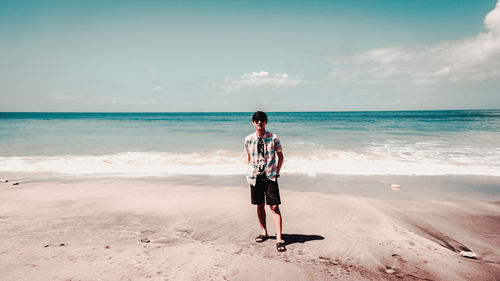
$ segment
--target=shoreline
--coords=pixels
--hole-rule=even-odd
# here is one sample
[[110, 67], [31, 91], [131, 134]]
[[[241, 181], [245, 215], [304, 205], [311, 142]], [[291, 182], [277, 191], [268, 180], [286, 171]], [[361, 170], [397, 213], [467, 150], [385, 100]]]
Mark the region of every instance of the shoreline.
[[[286, 181], [282, 180], [284, 231], [288, 252], [277, 253], [272, 239], [259, 245], [252, 240], [259, 230], [254, 207], [249, 204], [249, 193], [246, 186], [229, 184], [235, 179], [216, 182], [217, 186], [203, 184], [203, 178], [171, 179], [153, 179], [83, 178], [37, 180], [33, 178], [16, 186], [0, 184], [1, 203], [0, 208], [0, 262], [5, 280], [70, 280], [163, 280], [167, 279], [214, 280], [288, 279], [295, 280], [396, 280], [402, 279], [457, 280], [494, 280], [500, 273], [500, 238], [496, 230], [500, 228], [500, 202], [489, 200], [450, 200], [446, 198], [429, 198], [401, 197], [405, 190], [391, 191], [389, 186], [384, 187], [400, 198], [386, 198], [327, 193], [297, 191], [286, 187]], [[461, 257], [459, 250], [469, 249], [478, 256], [477, 260]], [[268, 223], [270, 234], [274, 232], [269, 212]], [[140, 239], [148, 239], [151, 243], [143, 243]]]
[[[428, 199], [445, 200], [465, 200], [500, 201], [500, 176], [480, 175], [342, 175], [320, 174], [314, 176], [292, 175], [284, 174], [279, 180], [280, 188], [301, 192], [314, 192], [326, 194], [332, 194], [384, 199], [407, 199], [424, 200]], [[210, 175], [147, 176], [91, 175], [70, 175], [42, 172], [1, 172], [0, 179], [9, 179], [11, 185], [14, 182], [24, 183], [54, 181], [68, 181], [66, 182], [118, 179], [134, 181], [149, 181], [169, 184], [217, 187], [232, 187], [237, 186], [248, 187], [245, 177], [241, 175], [230, 175], [226, 176]], [[401, 190], [397, 191], [391, 190], [391, 184], [397, 184], [401, 186]]]

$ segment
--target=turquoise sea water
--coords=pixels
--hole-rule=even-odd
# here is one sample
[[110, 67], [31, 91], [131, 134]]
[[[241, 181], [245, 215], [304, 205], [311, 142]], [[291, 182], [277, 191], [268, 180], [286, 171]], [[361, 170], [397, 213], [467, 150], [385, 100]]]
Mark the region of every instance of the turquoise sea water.
[[[238, 174], [246, 169], [243, 150], [243, 138], [254, 131], [251, 121], [251, 113], [0, 113], [0, 171], [47, 171], [66, 174], [148, 174], [161, 176], [183, 174]], [[279, 135], [283, 145], [286, 159], [284, 169], [291, 174], [342, 174], [369, 175], [378, 174], [423, 175], [467, 174], [500, 176], [500, 110], [475, 110], [471, 111], [397, 111], [375, 112], [285, 112], [269, 113], [268, 130]]]

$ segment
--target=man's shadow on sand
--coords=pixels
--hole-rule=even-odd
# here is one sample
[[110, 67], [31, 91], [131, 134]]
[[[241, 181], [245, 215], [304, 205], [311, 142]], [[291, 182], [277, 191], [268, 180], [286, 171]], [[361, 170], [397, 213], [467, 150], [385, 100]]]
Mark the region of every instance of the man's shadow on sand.
[[[285, 245], [289, 245], [297, 243], [303, 243], [316, 240], [322, 240], [326, 239], [323, 236], [317, 235], [294, 234], [293, 234], [282, 234], [282, 238], [285, 242]], [[276, 236], [271, 236], [268, 238], [275, 239], [276, 239]]]

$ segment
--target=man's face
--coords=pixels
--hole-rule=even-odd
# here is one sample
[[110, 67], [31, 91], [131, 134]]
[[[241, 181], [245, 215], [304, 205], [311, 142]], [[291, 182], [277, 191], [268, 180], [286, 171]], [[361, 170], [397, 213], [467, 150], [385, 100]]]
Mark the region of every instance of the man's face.
[[257, 120], [252, 122], [254, 123], [253, 124], [257, 131], [258, 130], [265, 130], [265, 126], [267, 123], [267, 121]]

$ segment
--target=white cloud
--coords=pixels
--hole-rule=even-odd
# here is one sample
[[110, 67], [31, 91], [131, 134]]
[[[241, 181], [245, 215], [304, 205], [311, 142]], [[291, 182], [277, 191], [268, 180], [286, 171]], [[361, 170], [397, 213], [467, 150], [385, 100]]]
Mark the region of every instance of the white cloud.
[[144, 99], [142, 103], [145, 104], [153, 104], [158, 103], [154, 100], [148, 99], [145, 100]]
[[155, 86], [151, 89], [154, 91], [160, 91], [161, 89], [161, 87], [159, 86]]
[[91, 102], [108, 103], [115, 104], [119, 103], [124, 100], [119, 98], [115, 96], [109, 97], [111, 96], [101, 96], [91, 95], [89, 96], [77, 95], [55, 94], [51, 93], [47, 97], [52, 100], [63, 101], [80, 102], [84, 101], [85, 102]]
[[352, 55], [334, 57], [330, 61], [333, 67], [330, 77], [343, 81], [366, 83], [388, 83], [397, 82], [428, 83], [470, 81], [477, 82], [492, 78], [500, 77], [500, 0], [499, 0], [493, 10], [486, 15], [484, 22], [487, 31], [479, 34], [475, 37], [453, 42], [444, 42], [436, 45], [407, 47], [394, 47], [382, 48]]
[[55, 100], [59, 102], [70, 102], [74, 104], [77, 102], [81, 102], [103, 104], [120, 104], [124, 105], [129, 104], [134, 104], [132, 105], [139, 104], [150, 105], [159, 103], [158, 101], [151, 99], [143, 99], [125, 98], [121, 98], [114, 96], [99, 96], [93, 95], [87, 96], [75, 95], [53, 94], [49, 94], [47, 97], [52, 100]]
[[157, 70], [153, 68], [150, 68], [146, 69], [146, 70], [152, 78], [153, 77], [156, 75]]
[[51, 93], [53, 94], [49, 94], [48, 97], [49, 99], [61, 101], [73, 101], [82, 99], [82, 96], [73, 95], [57, 94]]
[[285, 73], [270, 73], [266, 71], [260, 71], [258, 72], [253, 72], [250, 74], [245, 74], [238, 77], [226, 77], [223, 82], [213, 84], [213, 86], [219, 87], [228, 92], [248, 87], [270, 86], [274, 87], [291, 86], [297, 85], [303, 83], [303, 81], [296, 77], [291, 77]]

